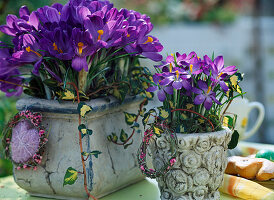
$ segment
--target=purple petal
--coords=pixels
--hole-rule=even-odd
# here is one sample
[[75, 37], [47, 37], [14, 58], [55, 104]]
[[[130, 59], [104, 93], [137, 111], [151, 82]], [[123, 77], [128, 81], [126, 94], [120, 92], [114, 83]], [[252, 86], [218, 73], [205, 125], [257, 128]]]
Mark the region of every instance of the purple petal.
[[32, 12], [29, 18], [29, 23], [34, 27], [36, 28], [34, 29], [38, 29], [39, 21], [39, 20], [35, 12]]
[[19, 10], [19, 15], [22, 19], [23, 16], [29, 16], [30, 15], [29, 8], [28, 10], [27, 6], [22, 6]]
[[88, 65], [86, 59], [86, 57], [82, 57], [76, 56], [72, 61], [72, 68], [76, 70], [77, 71], [81, 71], [83, 69], [86, 71], [88, 71]]
[[194, 100], [194, 104], [197, 105], [198, 105], [202, 104], [205, 100], [205, 96], [201, 94], [199, 95], [197, 95]]
[[212, 106], [212, 99], [209, 97], [208, 96], [205, 100], [204, 105], [206, 109], [206, 110], [210, 110], [210, 109]]
[[172, 95], [173, 93], [173, 87], [171, 86], [166, 86], [168, 87], [164, 87], [164, 91], [169, 94]]
[[34, 75], [39, 76], [39, 70], [42, 63], [42, 57], [41, 59], [37, 61], [34, 65], [34, 68], [32, 72]]
[[156, 86], [152, 86], [148, 88], [145, 90], [148, 92], [153, 92], [157, 90], [159, 88]]
[[91, 13], [90, 10], [86, 7], [77, 7], [77, 13], [80, 20], [82, 22], [86, 19], [87, 19], [88, 16], [92, 14]]
[[237, 67], [235, 66], [229, 66], [225, 67], [222, 71], [224, 73], [229, 74], [227, 75], [232, 75], [237, 72], [238, 69], [234, 69]]
[[166, 78], [159, 82], [159, 83], [161, 86], [170, 84], [173, 80], [172, 78], [168, 77]]
[[190, 83], [186, 80], [182, 80], [183, 87], [187, 90], [191, 90], [192, 87]]
[[205, 54], [204, 59], [205, 63], [209, 65], [212, 64], [212, 60], [206, 55]]
[[159, 90], [157, 93], [158, 98], [162, 103], [166, 98], [166, 96], [164, 91], [163, 90]]
[[154, 84], [155, 82], [157, 84], [159, 82], [160, 78], [160, 76], [156, 74], [154, 74], [153, 77]]
[[58, 11], [54, 8], [48, 7], [47, 11], [46, 9], [46, 14], [50, 22], [52, 23], [56, 22], [57, 24], [60, 20], [60, 16]]
[[208, 87], [207, 84], [203, 81], [202, 80], [198, 80], [198, 84], [199, 88], [205, 91], [209, 88]]
[[216, 66], [218, 70], [219, 71], [224, 65], [224, 63], [223, 56], [219, 56], [215, 58], [214, 63]]
[[158, 62], [162, 60], [163, 59], [162, 55], [158, 54], [160, 53], [152, 52], [143, 52], [142, 55], [156, 62]]
[[230, 89], [229, 88], [224, 81], [220, 81], [219, 83], [224, 92], [226, 92]]
[[197, 88], [192, 88], [192, 92], [196, 94], [202, 94], [202, 90], [201, 90]]
[[168, 57], [167, 55], [166, 61], [167, 63], [171, 63], [174, 62], [174, 57], [170, 55]]
[[216, 102], [217, 104], [221, 105], [221, 104], [215, 97], [215, 95], [210, 95], [210, 98]]
[[8, 27], [13, 27], [13, 23], [18, 19], [17, 16], [9, 14], [6, 18], [6, 23]]
[[175, 89], [180, 90], [181, 89], [183, 85], [182, 81], [174, 81], [172, 84], [172, 85]]
[[13, 29], [5, 25], [1, 25], [0, 27], [0, 31], [5, 34], [12, 36], [16, 36], [16, 31]]

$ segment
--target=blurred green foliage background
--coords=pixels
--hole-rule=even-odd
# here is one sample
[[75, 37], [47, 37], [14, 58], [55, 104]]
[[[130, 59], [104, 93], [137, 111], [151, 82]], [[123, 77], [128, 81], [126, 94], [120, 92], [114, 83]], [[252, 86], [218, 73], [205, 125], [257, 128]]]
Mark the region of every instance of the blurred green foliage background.
[[[7, 123], [11, 116], [13, 116], [17, 111], [15, 107], [16, 98], [8, 98], [2, 93], [0, 93], [0, 131], [2, 134], [2, 131], [6, 123]], [[10, 161], [5, 159], [4, 156], [4, 148], [3, 150], [1, 143], [0, 146], [0, 177], [1, 177], [12, 174], [12, 165]]]

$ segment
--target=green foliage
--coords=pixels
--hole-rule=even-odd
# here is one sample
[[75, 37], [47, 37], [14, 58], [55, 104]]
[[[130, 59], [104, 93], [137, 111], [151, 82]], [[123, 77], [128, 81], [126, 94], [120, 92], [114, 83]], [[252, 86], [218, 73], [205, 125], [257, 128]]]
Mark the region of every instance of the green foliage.
[[125, 120], [128, 125], [132, 125], [135, 121], [137, 117], [137, 115], [136, 114], [132, 114], [125, 112], [124, 111], [125, 116]]
[[[15, 108], [16, 99], [14, 98], [6, 98], [3, 93], [0, 93], [0, 139], [3, 137], [2, 132], [5, 125], [8, 121], [10, 117], [17, 113], [16, 106]], [[0, 144], [0, 177], [2, 177], [13, 174], [12, 173], [12, 163], [8, 160], [6, 160], [4, 154], [4, 150], [1, 143]]]
[[81, 101], [78, 105], [77, 110], [81, 117], [85, 117], [85, 115], [91, 111], [92, 111], [92, 107], [88, 106], [86, 103], [82, 102]]
[[98, 155], [102, 153], [103, 152], [101, 152], [97, 150], [93, 151], [88, 153], [89, 152], [82, 152], [82, 155], [85, 156], [93, 155], [94, 156], [97, 158], [98, 158]]
[[120, 138], [121, 142], [125, 142], [128, 138], [128, 133], [127, 135], [123, 129], [122, 129], [120, 134]]
[[77, 179], [78, 178], [78, 174], [77, 170], [71, 167], [69, 167], [66, 172], [66, 173], [64, 177], [63, 186], [68, 185], [73, 185]]
[[233, 130], [235, 131], [233, 132], [231, 140], [228, 145], [228, 149], [233, 149], [237, 146], [239, 138], [239, 134], [237, 130]]
[[78, 130], [81, 132], [81, 136], [82, 138], [87, 135], [92, 135], [93, 131], [92, 130], [87, 128], [84, 124], [82, 124], [78, 126]]

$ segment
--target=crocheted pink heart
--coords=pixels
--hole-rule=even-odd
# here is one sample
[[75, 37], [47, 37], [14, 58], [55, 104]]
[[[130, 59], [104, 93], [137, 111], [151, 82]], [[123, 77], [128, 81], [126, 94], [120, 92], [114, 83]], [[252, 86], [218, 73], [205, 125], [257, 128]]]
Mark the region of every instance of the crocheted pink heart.
[[38, 151], [40, 138], [38, 130], [34, 128], [34, 126], [27, 120], [22, 120], [14, 127], [12, 131], [11, 148], [11, 156], [13, 161], [17, 163], [22, 163], [26, 162], [31, 158], [32, 158], [34, 154]]

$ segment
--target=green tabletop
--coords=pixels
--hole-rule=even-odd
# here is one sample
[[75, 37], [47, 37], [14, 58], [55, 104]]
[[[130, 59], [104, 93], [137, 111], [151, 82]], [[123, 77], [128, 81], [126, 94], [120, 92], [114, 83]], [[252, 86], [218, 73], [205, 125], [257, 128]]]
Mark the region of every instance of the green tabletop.
[[[160, 200], [160, 193], [157, 186], [157, 182], [151, 179], [147, 179], [140, 182], [113, 193], [100, 199], [101, 200], [156, 200]], [[48, 198], [43, 198], [33, 197], [29, 195], [26, 191], [17, 186], [14, 181], [12, 176], [7, 177], [0, 179], [0, 200], [17, 200], [15, 199], [22, 200], [45, 200]], [[268, 145], [253, 143], [245, 142], [241, 142], [239, 146], [244, 146], [253, 147], [259, 149], [274, 149], [274, 145]], [[224, 200], [235, 199], [239, 199], [225, 194], [221, 194], [221, 199]]]
[[[99, 199], [102, 200], [155, 200], [159, 200], [160, 198], [160, 193], [157, 186], [157, 182], [151, 179], [147, 179], [135, 184], [127, 187], [119, 191], [118, 191]], [[30, 196], [26, 191], [22, 189], [18, 186], [16, 184], [14, 181], [12, 176], [11, 176], [0, 179], [0, 199], [3, 200], [45, 200], [48, 198], [42, 198]], [[221, 199], [224, 200], [237, 199], [225, 194], [221, 194]]]

